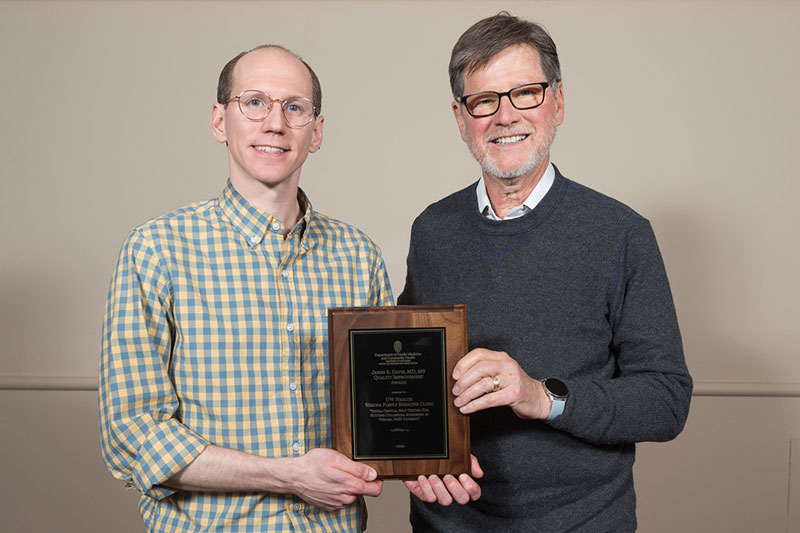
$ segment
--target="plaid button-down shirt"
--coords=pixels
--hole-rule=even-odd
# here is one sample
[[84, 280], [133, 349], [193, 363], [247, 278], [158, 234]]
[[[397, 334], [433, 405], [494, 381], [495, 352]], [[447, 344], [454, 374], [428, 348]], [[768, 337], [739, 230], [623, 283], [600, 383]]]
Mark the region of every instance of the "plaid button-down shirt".
[[103, 329], [100, 374], [100, 427], [104, 458], [111, 473], [142, 493], [139, 507], [148, 530], [156, 531], [358, 531], [365, 516], [363, 499], [338, 512], [325, 512], [292, 495], [256, 493], [208, 493], [175, 491], [159, 485], [191, 463], [209, 443], [266, 457], [297, 457], [316, 447], [330, 447], [330, 424], [328, 407], [327, 308], [341, 306], [380, 306], [393, 304], [388, 276], [378, 248], [359, 230], [313, 211], [304, 194], [298, 196], [306, 215], [284, 240], [282, 223], [248, 204], [229, 183], [219, 198], [191, 205], [135, 228], [123, 245], [110, 287]]

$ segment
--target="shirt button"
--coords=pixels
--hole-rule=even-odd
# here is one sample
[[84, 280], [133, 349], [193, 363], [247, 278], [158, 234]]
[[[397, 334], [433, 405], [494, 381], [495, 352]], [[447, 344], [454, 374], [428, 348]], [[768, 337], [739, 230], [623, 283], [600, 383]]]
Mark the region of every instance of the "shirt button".
[[291, 383], [289, 386], [290, 390], [295, 391], [297, 388], [297, 384], [295, 383]]
[[300, 448], [300, 447], [299, 443], [295, 442], [292, 447], [292, 448], [295, 452], [299, 452]]
[[258, 238], [256, 237], [251, 237], [250, 239], [250, 243], [253, 245], [257, 244], [258, 242]]
[[282, 274], [283, 278], [287, 278], [289, 277], [289, 273], [288, 270], [284, 270], [286, 269], [282, 270]]
[[274, 222], [272, 225], [272, 229], [276, 231], [280, 230], [281, 226], [279, 222]]
[[292, 323], [289, 323], [286, 329], [291, 332], [292, 331], [294, 330], [294, 327]]
[[294, 503], [293, 508], [294, 511], [299, 511], [300, 509], [300, 504], [298, 503]]

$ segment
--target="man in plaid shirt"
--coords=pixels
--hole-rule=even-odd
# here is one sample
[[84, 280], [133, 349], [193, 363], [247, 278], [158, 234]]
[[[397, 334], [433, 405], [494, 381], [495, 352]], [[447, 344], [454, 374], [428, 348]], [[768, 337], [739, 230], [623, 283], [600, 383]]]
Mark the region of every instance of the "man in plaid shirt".
[[379, 248], [358, 229], [315, 212], [298, 182], [307, 154], [317, 152], [322, 142], [321, 90], [315, 72], [293, 52], [269, 44], [238, 55], [222, 71], [211, 119], [213, 136], [227, 147], [230, 177], [219, 198], [193, 204], [135, 227], [124, 242], [111, 283], [103, 328], [99, 399], [102, 451], [110, 473], [141, 493], [139, 508], [148, 531], [356, 531], [365, 528], [366, 516], [363, 495], [378, 496], [382, 488], [373, 469], [331, 450], [328, 403], [327, 312], [328, 307], [393, 305], [390, 285]]

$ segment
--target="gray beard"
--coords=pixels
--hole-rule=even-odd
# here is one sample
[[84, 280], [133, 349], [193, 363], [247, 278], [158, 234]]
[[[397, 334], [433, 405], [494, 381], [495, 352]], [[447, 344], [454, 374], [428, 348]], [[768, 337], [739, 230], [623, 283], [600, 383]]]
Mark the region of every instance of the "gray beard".
[[478, 161], [483, 171], [499, 179], [514, 179], [526, 175], [539, 165], [546, 157], [549, 151], [549, 146], [547, 146], [548, 151], [541, 152], [537, 151], [532, 152], [525, 163], [519, 167], [506, 170], [505, 171], [499, 168], [495, 161], [486, 154], [484, 154], [483, 160]]
[[481, 157], [471, 137], [467, 142], [470, 152], [479, 164], [484, 172], [500, 179], [516, 179], [529, 173], [546, 159], [548, 155], [556, 133], [557, 126], [554, 119], [552, 129], [548, 132], [535, 132], [531, 135], [546, 135], [543, 139], [543, 145], [540, 150], [533, 150], [529, 155], [527, 160], [519, 167], [506, 170], [502, 170], [497, 163], [489, 156], [488, 151], [483, 153]]

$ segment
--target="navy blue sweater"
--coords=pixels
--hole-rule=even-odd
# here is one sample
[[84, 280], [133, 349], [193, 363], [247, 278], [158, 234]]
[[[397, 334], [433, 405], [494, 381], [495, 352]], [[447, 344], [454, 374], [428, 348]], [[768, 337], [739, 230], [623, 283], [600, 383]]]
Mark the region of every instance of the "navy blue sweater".
[[552, 422], [521, 420], [507, 407], [490, 409], [471, 415], [472, 450], [485, 471], [480, 499], [465, 506], [427, 505], [412, 496], [411, 516], [415, 531], [548, 531], [623, 532], [636, 530], [635, 499], [632, 470], [636, 441], [669, 441], [682, 430], [688, 413], [692, 389], [665, 269], [650, 223], [625, 205], [563, 177], [558, 171], [551, 189], [533, 211], [520, 218], [498, 222], [478, 214], [474, 184], [428, 207], [413, 223], [405, 288], [397, 301], [401, 304], [467, 304], [470, 349], [478, 347], [507, 352], [534, 378], [559, 377], [569, 386], [570, 396], [563, 414]]

